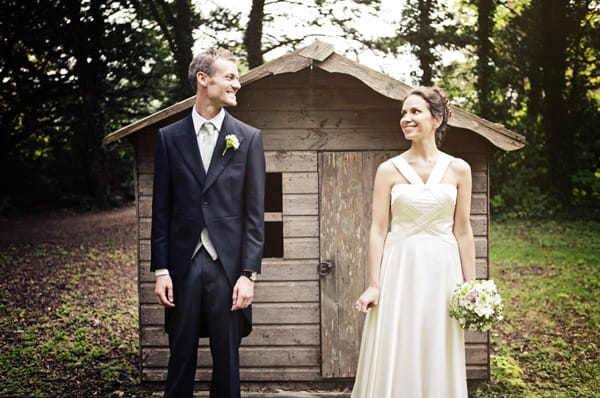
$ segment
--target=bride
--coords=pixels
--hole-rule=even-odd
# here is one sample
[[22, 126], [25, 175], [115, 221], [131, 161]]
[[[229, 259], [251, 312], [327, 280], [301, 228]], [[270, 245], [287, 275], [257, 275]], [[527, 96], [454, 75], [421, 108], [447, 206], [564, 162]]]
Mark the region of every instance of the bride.
[[[474, 241], [469, 217], [472, 185], [470, 168], [467, 162], [444, 153], [439, 149], [450, 115], [449, 103], [443, 90], [435, 87], [422, 87], [412, 90], [403, 102], [400, 125], [406, 139], [411, 141], [411, 147], [405, 152], [382, 163], [378, 168], [374, 182], [372, 220], [368, 250], [368, 287], [355, 303], [355, 309], [366, 314], [356, 379], [351, 398], [467, 398], [467, 393], [464, 342], [464, 334], [458, 323], [448, 316], [447, 309], [451, 290], [457, 283], [473, 279], [475, 275], [475, 256]], [[391, 211], [391, 230], [387, 230]]]

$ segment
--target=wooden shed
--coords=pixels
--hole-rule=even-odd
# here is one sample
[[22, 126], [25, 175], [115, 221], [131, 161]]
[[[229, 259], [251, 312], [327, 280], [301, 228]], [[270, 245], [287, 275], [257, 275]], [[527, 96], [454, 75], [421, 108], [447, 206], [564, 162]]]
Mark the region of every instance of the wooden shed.
[[[255, 68], [242, 76], [237, 107], [227, 109], [236, 117], [263, 130], [267, 172], [265, 220], [266, 242], [262, 272], [256, 285], [254, 311], [254, 332], [241, 343], [241, 377], [244, 385], [301, 386], [351, 385], [356, 366], [364, 317], [352, 309], [353, 302], [364, 289], [366, 281], [366, 253], [373, 179], [378, 163], [409, 148], [399, 127], [401, 102], [411, 87], [335, 53], [331, 44], [317, 42]], [[149, 272], [153, 160], [157, 130], [189, 113], [195, 101], [192, 97], [114, 132], [105, 138], [105, 144], [119, 140], [133, 145], [135, 152], [135, 184], [138, 224], [139, 308], [142, 379], [145, 383], [165, 381], [168, 356], [167, 336], [163, 332], [163, 310], [157, 305], [153, 292], [154, 275]], [[471, 220], [475, 236], [478, 278], [487, 278], [489, 270], [489, 177], [488, 158], [492, 145], [505, 150], [514, 150], [524, 146], [524, 137], [455, 107], [443, 150], [469, 161], [473, 172], [473, 193]], [[489, 375], [488, 335], [468, 332], [466, 350], [469, 379], [487, 379]], [[199, 382], [210, 381], [210, 357], [206, 342], [202, 340], [196, 377]]]

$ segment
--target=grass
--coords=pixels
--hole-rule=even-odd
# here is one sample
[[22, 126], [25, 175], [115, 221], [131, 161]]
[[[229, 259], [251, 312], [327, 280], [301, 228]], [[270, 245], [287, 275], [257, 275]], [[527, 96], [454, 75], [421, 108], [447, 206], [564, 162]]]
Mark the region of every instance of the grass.
[[600, 223], [592, 221], [580, 222], [567, 221], [525, 222], [511, 221], [491, 224], [491, 278], [495, 279], [505, 300], [505, 320], [494, 329], [491, 335], [492, 349], [492, 381], [471, 393], [471, 397], [530, 397], [575, 398], [598, 397], [600, 389], [600, 357], [599, 353], [600, 313]]
[[105, 243], [77, 246], [59, 243], [21, 243], [4, 246], [0, 252], [0, 270], [3, 276], [0, 286], [4, 292], [0, 298], [0, 397], [126, 397], [139, 396], [139, 372], [137, 365], [139, 352], [137, 326], [137, 292], [133, 259], [134, 254], [130, 247], [111, 247]]

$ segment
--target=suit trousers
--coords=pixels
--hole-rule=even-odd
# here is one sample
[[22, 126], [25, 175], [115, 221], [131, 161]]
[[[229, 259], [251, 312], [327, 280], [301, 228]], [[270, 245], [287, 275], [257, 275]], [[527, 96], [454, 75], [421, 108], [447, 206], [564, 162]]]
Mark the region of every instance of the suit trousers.
[[197, 360], [198, 341], [202, 330], [208, 332], [213, 366], [210, 398], [240, 398], [239, 349], [243, 328], [243, 315], [241, 311], [231, 312], [233, 290], [228, 280], [223, 267], [219, 260], [213, 261], [203, 247], [192, 260], [188, 275], [182, 279], [178, 286], [174, 286], [174, 295], [175, 307], [170, 309], [171, 313], [167, 327], [169, 336], [170, 355], [166, 388], [164, 398], [192, 398]]

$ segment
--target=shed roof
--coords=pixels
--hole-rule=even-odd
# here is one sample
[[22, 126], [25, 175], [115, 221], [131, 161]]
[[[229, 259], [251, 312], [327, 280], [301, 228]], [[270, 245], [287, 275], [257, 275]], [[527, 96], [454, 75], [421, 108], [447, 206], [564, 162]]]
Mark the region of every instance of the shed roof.
[[[267, 77], [284, 73], [293, 73], [308, 68], [319, 68], [327, 72], [347, 74], [359, 80], [380, 94], [399, 101], [403, 100], [412, 88], [403, 83], [334, 52], [333, 45], [317, 40], [308, 46], [290, 53], [250, 70], [240, 78], [240, 84], [244, 86]], [[452, 116], [448, 123], [451, 127], [462, 128], [480, 135], [499, 148], [506, 150], [515, 150], [523, 147], [525, 143], [525, 137], [506, 129], [503, 125], [491, 122], [452, 105]], [[177, 113], [188, 111], [194, 104], [195, 96], [192, 96], [109, 134], [103, 139], [104, 145], [121, 139]]]

